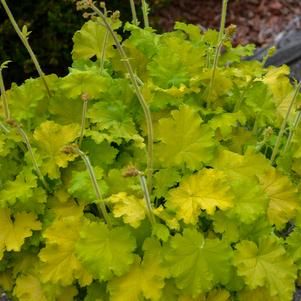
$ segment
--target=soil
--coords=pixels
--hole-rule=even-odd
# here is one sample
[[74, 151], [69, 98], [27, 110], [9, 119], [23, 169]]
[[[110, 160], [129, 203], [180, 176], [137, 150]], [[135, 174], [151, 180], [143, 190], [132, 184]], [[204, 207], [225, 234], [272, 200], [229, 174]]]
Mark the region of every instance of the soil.
[[[282, 32], [286, 32], [292, 30], [301, 29], [301, 0], [229, 0], [228, 9], [227, 24], [236, 24], [238, 28], [234, 43], [241, 44], [253, 43], [260, 47], [270, 44], [276, 39], [278, 34]], [[155, 28], [171, 31], [175, 21], [182, 21], [200, 25], [206, 28], [219, 28], [222, 0], [171, 0], [169, 5], [155, 11], [152, 17], [152, 22]]]

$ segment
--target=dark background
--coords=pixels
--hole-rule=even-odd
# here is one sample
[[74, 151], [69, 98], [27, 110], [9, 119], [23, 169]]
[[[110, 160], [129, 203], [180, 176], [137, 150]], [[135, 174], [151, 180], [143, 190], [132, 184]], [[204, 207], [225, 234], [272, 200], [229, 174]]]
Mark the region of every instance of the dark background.
[[[76, 11], [74, 0], [41, 0], [37, 1], [29, 0], [6, 0], [20, 27], [26, 24], [32, 33], [28, 39], [39, 60], [42, 67], [46, 74], [53, 73], [65, 76], [71, 63], [72, 36], [86, 20], [82, 18], [82, 12]], [[239, 30], [233, 42], [245, 44], [251, 42], [261, 47], [273, 42], [280, 32], [300, 28], [301, 0], [229, 0], [227, 23], [237, 24]], [[165, 30], [171, 30], [175, 21], [183, 21], [201, 25], [205, 28], [209, 27], [218, 28], [219, 24], [222, 0], [152, 0], [151, 25], [160, 31]], [[12, 82], [22, 83], [26, 78], [38, 76], [27, 52], [12, 27], [3, 9], [0, 4], [0, 62], [7, 60], [13, 60], [4, 74], [6, 86], [8, 89]], [[123, 22], [131, 19], [129, 0], [106, 0], [108, 9], [120, 9]], [[137, 12], [141, 20], [141, 9], [137, 4]]]

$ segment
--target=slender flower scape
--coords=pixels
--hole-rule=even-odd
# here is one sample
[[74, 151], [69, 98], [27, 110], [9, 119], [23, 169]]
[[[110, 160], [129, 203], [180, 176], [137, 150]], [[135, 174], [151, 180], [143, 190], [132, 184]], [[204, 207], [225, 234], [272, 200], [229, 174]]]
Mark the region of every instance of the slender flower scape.
[[[220, 33], [213, 30], [201, 32], [198, 26], [176, 22], [173, 32], [158, 34], [149, 27], [147, 3], [130, 1], [134, 21], [123, 25], [119, 18], [120, 13], [107, 11], [104, 3], [83, 0], [77, 2], [77, 9], [86, 9], [87, 22], [74, 34], [72, 55], [73, 63], [66, 76], [60, 78], [54, 74], [27, 80], [21, 85], [14, 84], [6, 91], [2, 72], [8, 62], [0, 66], [1, 99], [0, 107], [0, 287], [10, 299], [23, 301], [74, 300], [93, 300], [134, 301], [199, 300], [248, 301], [258, 300], [291, 301], [295, 290], [295, 283], [301, 272], [301, 226], [300, 212], [301, 172], [300, 83], [293, 87], [288, 77], [289, 71], [287, 66], [265, 68], [263, 62], [245, 61], [240, 58], [252, 55], [254, 47], [250, 45], [233, 47], [231, 41], [236, 31], [236, 26], [225, 27], [227, 1], [224, 0]], [[143, 13], [143, 28], [139, 27], [134, 8], [140, 3]], [[45, 88], [45, 81], [51, 88], [51, 98]], [[128, 32], [123, 39], [117, 32]], [[21, 37], [28, 36], [25, 28]]]

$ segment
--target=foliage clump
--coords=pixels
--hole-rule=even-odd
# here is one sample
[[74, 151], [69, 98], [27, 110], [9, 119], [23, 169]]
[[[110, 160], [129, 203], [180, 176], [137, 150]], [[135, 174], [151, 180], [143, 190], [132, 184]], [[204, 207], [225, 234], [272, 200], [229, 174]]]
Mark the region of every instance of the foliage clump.
[[[300, 244], [301, 227], [300, 212], [300, 111], [299, 85], [290, 85], [287, 66], [264, 68], [261, 62], [242, 61], [241, 57], [252, 55], [253, 45], [232, 47], [230, 30], [221, 33], [211, 30], [202, 33], [197, 26], [177, 23], [173, 32], [158, 34], [150, 27], [142, 28], [129, 23], [121, 25], [117, 14], [105, 15], [91, 2], [81, 1], [80, 5], [90, 8], [95, 13], [74, 36], [73, 63], [67, 76], [46, 75], [44, 83], [41, 78], [31, 79], [6, 91], [2, 88], [0, 147], [0, 285], [13, 299], [22, 301], [51, 300], [111, 300], [115, 301], [154, 300], [208, 300], [258, 300], [291, 301], [301, 267]], [[151, 113], [153, 141], [148, 137], [150, 123], [145, 118], [144, 104]], [[109, 31], [122, 27], [130, 36], [125, 40]], [[123, 50], [127, 57], [119, 59]]]

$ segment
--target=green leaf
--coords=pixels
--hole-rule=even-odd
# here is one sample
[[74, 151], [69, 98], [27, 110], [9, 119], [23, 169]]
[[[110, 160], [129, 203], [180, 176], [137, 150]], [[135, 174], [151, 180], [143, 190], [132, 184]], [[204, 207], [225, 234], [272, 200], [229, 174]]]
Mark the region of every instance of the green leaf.
[[[134, 254], [131, 253], [135, 250], [136, 244], [135, 240], [130, 231], [124, 227], [117, 227], [110, 229], [104, 224], [100, 222], [86, 222], [82, 227], [80, 234], [80, 239], [77, 244], [76, 249], [77, 255], [79, 259], [87, 269], [87, 270], [92, 272], [97, 279], [105, 281], [110, 279], [114, 276], [121, 276], [127, 272], [134, 261]], [[102, 255], [96, 257], [96, 253]]]
[[201, 117], [191, 107], [183, 106], [178, 110], [171, 111], [172, 118], [163, 118], [159, 120], [158, 127], [158, 132], [156, 136], [161, 141], [155, 150], [159, 161], [166, 167], [175, 166], [183, 166], [184, 164], [189, 168], [193, 170], [201, 167], [203, 163], [209, 163], [213, 157], [215, 148], [215, 143], [213, 140], [213, 133], [207, 125], [201, 125], [202, 121]]
[[232, 249], [224, 242], [217, 239], [205, 239], [202, 233], [200, 233], [193, 229], [184, 229], [183, 235], [177, 234], [173, 237], [170, 240], [164, 255], [166, 261], [169, 265], [171, 274], [175, 279], [177, 287], [182, 290], [183, 293], [191, 295], [195, 297], [200, 293], [210, 291], [212, 287], [218, 284], [225, 284], [228, 282], [231, 265], [232, 255]]
[[278, 296], [281, 301], [291, 301], [295, 289], [296, 269], [292, 260], [285, 254], [286, 252], [284, 248], [280, 245], [276, 238], [270, 237], [260, 239], [258, 245], [251, 241], [243, 241], [236, 246], [237, 251], [235, 251], [234, 263], [238, 270], [238, 275], [242, 276], [250, 289], [266, 286], [268, 289], [271, 296]]

